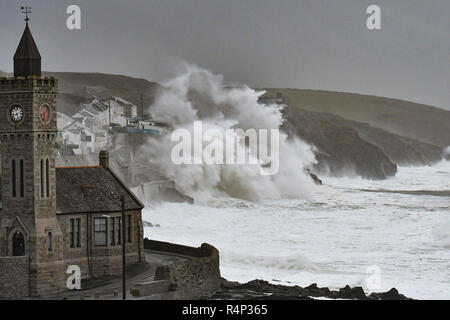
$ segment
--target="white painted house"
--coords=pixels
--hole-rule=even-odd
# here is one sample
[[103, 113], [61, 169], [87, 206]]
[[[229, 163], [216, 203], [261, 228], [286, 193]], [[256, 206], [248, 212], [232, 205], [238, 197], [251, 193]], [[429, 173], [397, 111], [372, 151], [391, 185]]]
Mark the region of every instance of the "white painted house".
[[73, 150], [74, 154], [89, 154], [95, 152], [95, 136], [90, 129], [83, 124], [75, 120], [64, 128], [60, 130], [60, 134], [62, 139], [62, 145], [65, 147]]
[[128, 119], [133, 119], [137, 117], [137, 106], [134, 104], [124, 99], [119, 97], [111, 96], [110, 98], [106, 99], [103, 103], [107, 105], [111, 108], [111, 114], [115, 117], [122, 117]]

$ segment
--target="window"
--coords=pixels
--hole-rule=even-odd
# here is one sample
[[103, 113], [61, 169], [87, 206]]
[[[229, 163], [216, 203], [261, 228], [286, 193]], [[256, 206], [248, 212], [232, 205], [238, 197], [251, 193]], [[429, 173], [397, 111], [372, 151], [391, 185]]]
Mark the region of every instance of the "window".
[[127, 229], [127, 241], [130, 242], [131, 242], [131, 215], [129, 215], [128, 214], [126, 223]]
[[41, 192], [41, 196], [43, 199], [44, 195], [44, 172], [43, 161], [41, 158], [40, 165], [40, 172]]
[[75, 243], [76, 247], [80, 247], [80, 229], [81, 219], [77, 218], [79, 219], [76, 219], [75, 230]]
[[23, 197], [24, 197], [24, 163], [22, 159], [20, 161], [20, 196]]
[[52, 234], [50, 231], [47, 236], [47, 245], [48, 251], [52, 251]]
[[107, 242], [107, 237], [106, 218], [95, 218], [94, 221], [94, 245], [97, 246], [106, 246]]
[[49, 178], [49, 161], [47, 158], [46, 163], [46, 187], [47, 197], [51, 196], [50, 195]]
[[18, 230], [14, 233], [13, 240], [13, 256], [21, 256], [25, 255], [25, 241], [22, 233]]
[[115, 223], [116, 229], [116, 242], [117, 244], [121, 244], [121, 240], [122, 236], [121, 232], [121, 219], [120, 217], [116, 217], [115, 219], [116, 225]]
[[80, 247], [80, 219], [78, 218], [76, 219], [70, 219], [69, 224], [69, 228], [70, 246], [72, 248]]
[[112, 217], [110, 219], [110, 245], [113, 246], [115, 245], [115, 219], [116, 218]]
[[75, 247], [74, 236], [74, 220], [76, 219], [70, 219], [69, 222], [69, 237], [70, 247], [73, 248]]
[[12, 160], [12, 196], [15, 197], [16, 197], [16, 164], [15, 160]]

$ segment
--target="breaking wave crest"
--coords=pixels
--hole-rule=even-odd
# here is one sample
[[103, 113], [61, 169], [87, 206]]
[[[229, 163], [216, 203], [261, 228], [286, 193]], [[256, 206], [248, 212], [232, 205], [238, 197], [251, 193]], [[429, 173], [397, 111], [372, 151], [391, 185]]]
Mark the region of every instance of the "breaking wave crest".
[[224, 252], [222, 255], [225, 263], [236, 265], [236, 264], [243, 265], [247, 265], [253, 268], [257, 267], [262, 268], [297, 271], [303, 271], [316, 272], [322, 269], [317, 265], [308, 260], [305, 256], [298, 255], [294, 257], [290, 256], [263, 256], [247, 254], [243, 255], [235, 254]]
[[[280, 148], [279, 170], [277, 174], [270, 176], [260, 175], [260, 165], [214, 164], [174, 164], [171, 160], [171, 152], [175, 143], [171, 141], [169, 134], [156, 139], [148, 139], [147, 144], [142, 146], [142, 151], [150, 163], [168, 178], [173, 180], [177, 190], [193, 198], [198, 203], [207, 203], [215, 198], [232, 197], [255, 201], [266, 198], [276, 198], [291, 197], [306, 198], [314, 185], [304, 172], [304, 167], [315, 163], [315, 158], [311, 147], [300, 139], [289, 137], [280, 131]], [[185, 129], [191, 132], [192, 139], [204, 145], [202, 138], [193, 134], [193, 121], [202, 121], [203, 127], [218, 129], [225, 133], [225, 129], [279, 129], [283, 122], [282, 106], [258, 104], [258, 98], [265, 92], [252, 89], [247, 86], [231, 87], [225, 84], [222, 76], [213, 74], [210, 71], [185, 63], [179, 76], [167, 82], [150, 108], [150, 112], [154, 118], [168, 122], [176, 129]], [[242, 140], [237, 148], [250, 148]], [[147, 150], [153, 150], [149, 155]]]

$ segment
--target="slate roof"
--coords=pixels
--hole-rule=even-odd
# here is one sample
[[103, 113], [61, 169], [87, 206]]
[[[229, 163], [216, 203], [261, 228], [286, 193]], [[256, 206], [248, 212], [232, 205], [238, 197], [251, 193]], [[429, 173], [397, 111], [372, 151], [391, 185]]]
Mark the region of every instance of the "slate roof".
[[100, 212], [108, 213], [121, 211], [120, 195], [125, 194], [125, 210], [138, 210], [144, 207], [138, 199], [120, 180], [111, 170], [98, 166], [96, 167], [64, 167], [56, 168], [56, 200], [56, 210], [58, 214]]
[[16, 50], [14, 57], [14, 59], [41, 59], [41, 56], [37, 47], [34, 40], [30, 30], [28, 24], [27, 24], [17, 49]]
[[41, 56], [27, 23], [24, 32], [21, 39], [14, 56], [14, 76], [24, 76], [22, 77], [31, 76], [41, 76]]

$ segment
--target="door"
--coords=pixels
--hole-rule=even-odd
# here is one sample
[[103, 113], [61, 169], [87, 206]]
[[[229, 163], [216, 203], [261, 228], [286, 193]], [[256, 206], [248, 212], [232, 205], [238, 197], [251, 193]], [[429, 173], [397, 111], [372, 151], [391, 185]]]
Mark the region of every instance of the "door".
[[23, 235], [20, 231], [16, 231], [13, 237], [13, 256], [21, 256], [25, 255], [25, 243]]

